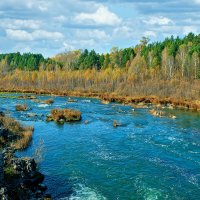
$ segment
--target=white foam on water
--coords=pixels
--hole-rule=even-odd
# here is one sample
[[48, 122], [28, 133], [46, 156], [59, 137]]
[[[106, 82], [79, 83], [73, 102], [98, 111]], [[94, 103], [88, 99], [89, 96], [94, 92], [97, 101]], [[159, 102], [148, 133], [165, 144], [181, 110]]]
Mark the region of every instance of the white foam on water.
[[80, 102], [86, 103], [90, 103], [92, 101], [90, 100], [83, 100]]
[[146, 188], [144, 191], [144, 199], [147, 200], [156, 200], [161, 198], [162, 197], [161, 192], [156, 190], [157, 189], [151, 188]]
[[138, 178], [137, 177], [135, 184], [136, 188], [139, 193], [143, 198], [143, 199], [148, 200], [167, 199], [168, 197], [168, 195], [164, 195], [162, 191], [163, 190], [157, 190], [159, 189], [148, 186], [148, 184], [144, 182]]
[[69, 197], [65, 198], [62, 198], [62, 200], [106, 200], [106, 198], [99, 193], [99, 192], [94, 189], [84, 186], [86, 185], [79, 184], [75, 186], [75, 194], [73, 194]]
[[38, 106], [38, 107], [43, 108], [50, 106], [47, 104], [41, 104], [39, 105]]

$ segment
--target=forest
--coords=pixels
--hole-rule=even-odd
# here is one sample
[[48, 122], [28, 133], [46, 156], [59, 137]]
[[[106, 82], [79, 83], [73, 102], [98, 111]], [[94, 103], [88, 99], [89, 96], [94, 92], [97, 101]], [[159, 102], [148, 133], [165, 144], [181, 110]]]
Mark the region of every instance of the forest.
[[189, 78], [193, 78], [197, 79], [200, 78], [200, 34], [196, 35], [192, 33], [190, 33], [182, 39], [178, 37], [173, 37], [167, 38], [161, 42], [156, 42], [148, 44], [149, 43], [149, 39], [145, 37], [142, 38], [139, 44], [132, 48], [118, 49], [117, 47], [113, 47], [110, 53], [100, 55], [93, 50], [89, 52], [87, 49], [83, 51], [77, 51], [69, 52], [58, 55], [53, 59], [60, 63], [63, 70], [79, 70], [90, 69], [94, 68], [98, 70], [103, 69], [110, 68], [114, 69], [118, 68], [127, 70], [135, 74], [140, 73], [147, 69], [155, 71], [156, 70], [160, 70], [161, 73], [169, 78], [173, 78], [175, 76], [179, 76]]
[[48, 69], [54, 70], [54, 66], [55, 67], [57, 63], [53, 60], [49, 58], [45, 59], [41, 54], [37, 54], [27, 53], [21, 54], [18, 52], [16, 53], [0, 54], [0, 69], [1, 73], [4, 73], [12, 71], [16, 69], [22, 70], [25, 71], [38, 71], [39, 69], [39, 67], [43, 67], [43, 69], [47, 69], [47, 65], [48, 67]]
[[65, 52], [57, 55], [51, 58], [45, 58], [39, 54], [33, 54], [29, 53], [25, 54], [16, 53], [0, 55], [0, 63], [1, 89], [9, 89], [13, 88], [17, 89], [36, 90], [86, 92], [113, 93], [123, 95], [133, 96], [140, 95], [154, 95], [164, 97], [171, 97], [187, 99], [198, 99], [200, 95], [200, 36], [190, 33], [183, 38], [170, 36], [163, 41], [150, 43], [149, 38], [143, 37], [138, 45], [123, 49], [113, 47], [109, 53], [101, 54], [95, 52], [95, 50], [80, 50]]

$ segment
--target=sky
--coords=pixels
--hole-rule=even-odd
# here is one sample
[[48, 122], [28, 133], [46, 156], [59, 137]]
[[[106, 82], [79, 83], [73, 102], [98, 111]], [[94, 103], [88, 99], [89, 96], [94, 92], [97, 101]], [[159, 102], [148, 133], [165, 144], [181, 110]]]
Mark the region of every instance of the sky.
[[109, 52], [112, 47], [117, 47], [122, 48], [134, 46], [139, 42], [142, 36], [150, 37], [151, 42], [162, 40], [172, 35], [182, 37], [191, 32], [198, 34], [200, 33], [200, 0], [109, 0], [0, 0], [0, 53], [21, 52], [41, 53], [46, 57], [50, 57], [60, 53], [77, 49], [93, 49], [100, 53]]

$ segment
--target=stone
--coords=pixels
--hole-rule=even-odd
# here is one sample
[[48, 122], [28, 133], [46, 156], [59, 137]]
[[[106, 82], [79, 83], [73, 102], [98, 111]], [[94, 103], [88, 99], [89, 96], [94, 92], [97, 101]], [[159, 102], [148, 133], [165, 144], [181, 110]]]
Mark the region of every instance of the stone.
[[16, 111], [27, 111], [28, 109], [27, 105], [25, 104], [21, 104], [23, 105], [18, 104], [17, 106], [16, 104]]
[[76, 100], [75, 100], [69, 97], [68, 100], [69, 103], [74, 103], [78, 101]]
[[28, 113], [27, 116], [31, 118], [32, 117], [36, 117], [38, 115], [34, 113]]
[[1, 189], [0, 187], [0, 194], [1, 200], [8, 200], [7, 188], [6, 187], [2, 187]]
[[17, 173], [20, 174], [21, 178], [22, 177], [28, 176], [31, 172], [35, 172], [36, 170], [36, 163], [34, 159], [30, 158], [14, 158], [12, 161], [13, 169], [16, 170]]
[[110, 101], [106, 100], [102, 100], [101, 103], [106, 105], [110, 103]]
[[45, 191], [47, 188], [47, 186], [43, 184], [39, 183], [41, 184], [38, 184], [38, 189], [42, 191]]
[[0, 112], [0, 116], [3, 117], [6, 115], [1, 111]]
[[8, 134], [8, 129], [7, 131], [4, 127], [0, 127], [0, 137], [6, 137]]
[[36, 172], [35, 175], [35, 177], [31, 179], [32, 183], [32, 185], [36, 186], [40, 183], [42, 183], [44, 179], [44, 175], [39, 172]]
[[44, 200], [51, 200], [52, 198], [50, 194], [45, 194], [44, 196]]

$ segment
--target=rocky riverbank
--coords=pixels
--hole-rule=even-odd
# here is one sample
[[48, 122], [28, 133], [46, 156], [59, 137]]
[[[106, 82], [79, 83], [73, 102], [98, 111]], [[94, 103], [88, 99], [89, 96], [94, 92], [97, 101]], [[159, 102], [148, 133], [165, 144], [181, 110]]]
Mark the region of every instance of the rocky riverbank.
[[[0, 128], [1, 132], [0, 133], [1, 140], [0, 161], [0, 199], [9, 200], [13, 200], [36, 199], [51, 199], [51, 195], [45, 193], [47, 187], [42, 183], [44, 179], [44, 175], [39, 172], [37, 168], [37, 164], [33, 158], [19, 158], [15, 156], [15, 151], [19, 148], [16, 148], [15, 141], [17, 144], [24, 138], [23, 131], [22, 126], [20, 126], [18, 122], [11, 118], [5, 117], [3, 113], [1, 113]], [[16, 133], [14, 134], [13, 128], [11, 124], [14, 125]], [[19, 132], [19, 130], [22, 130], [21, 137]], [[8, 122], [11, 122], [10, 125]], [[5, 120], [7, 123], [6, 125]]]
[[18, 199], [22, 200], [27, 199], [50, 199], [50, 195], [45, 194], [47, 187], [44, 185], [42, 183], [44, 179], [44, 175], [40, 173], [37, 169], [37, 165], [34, 159], [30, 158], [17, 158], [14, 154], [14, 150], [11, 148], [5, 148], [2, 153], [3, 169], [3, 179], [1, 183], [0, 192], [0, 198], [3, 199]]

